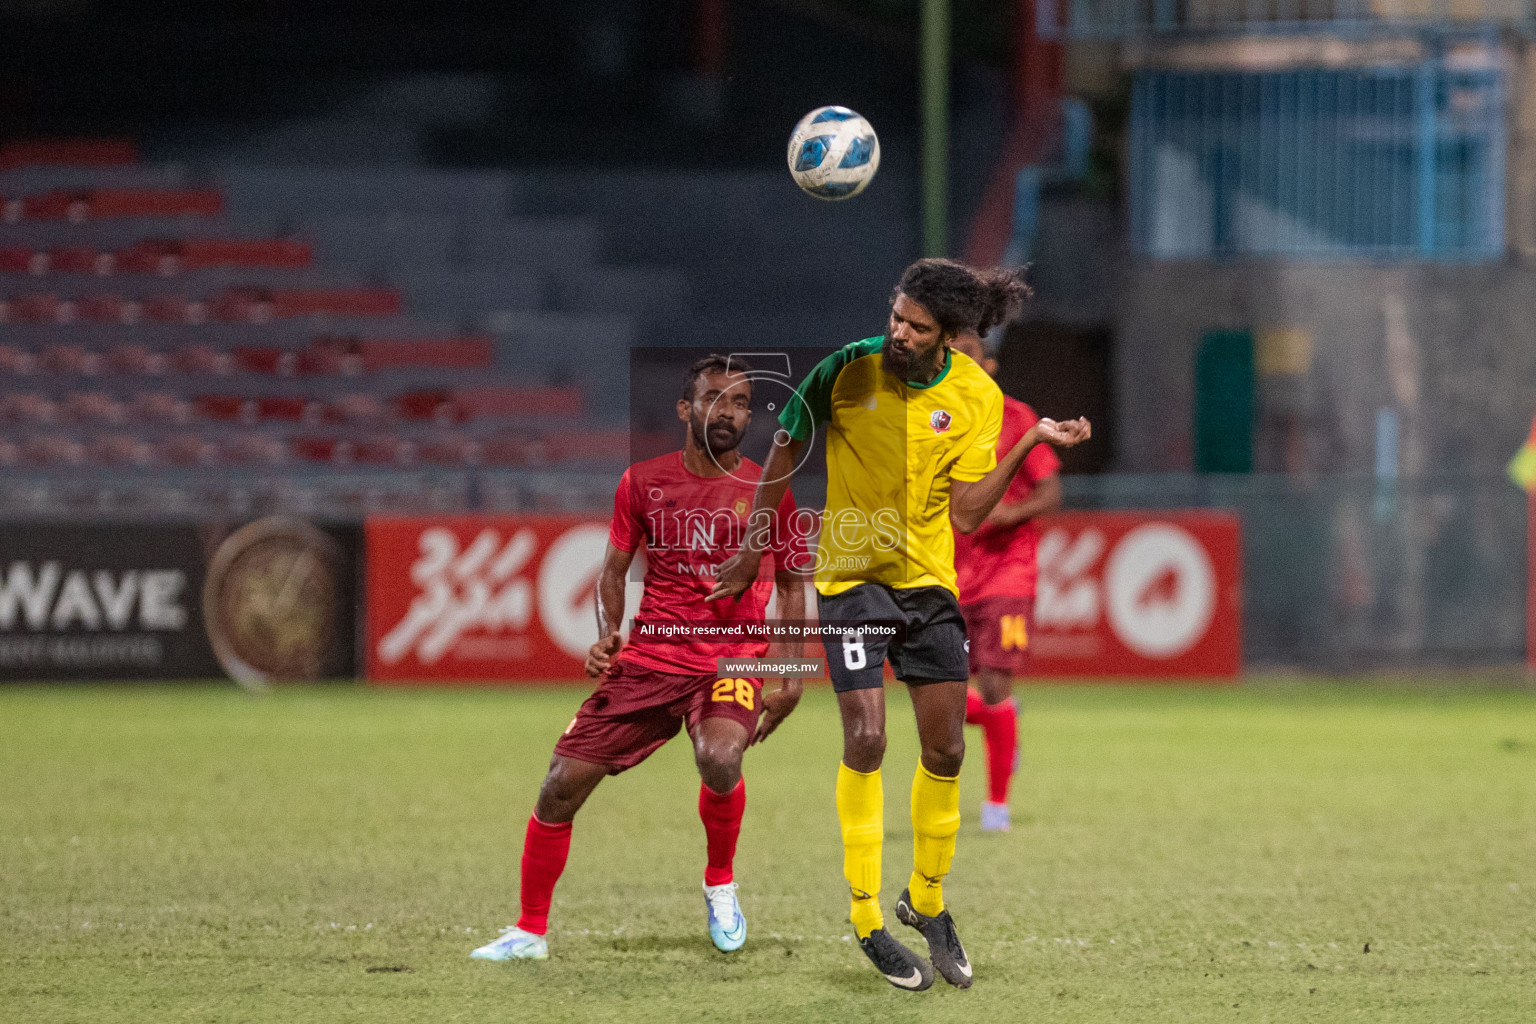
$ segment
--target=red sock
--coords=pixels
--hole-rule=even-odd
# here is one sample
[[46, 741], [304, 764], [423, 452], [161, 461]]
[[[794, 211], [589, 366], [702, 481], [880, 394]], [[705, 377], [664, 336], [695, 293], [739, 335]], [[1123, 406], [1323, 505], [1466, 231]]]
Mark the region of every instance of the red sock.
[[571, 822], [551, 824], [543, 822], [535, 816], [529, 816], [521, 865], [521, 914], [517, 926], [526, 931], [541, 935], [546, 933], [553, 891], [567, 861], [572, 831]]
[[966, 724], [973, 725], [984, 725], [987, 715], [987, 707], [984, 703], [978, 691], [973, 687], [968, 687], [966, 709]]
[[704, 884], [712, 886], [727, 884], [733, 880], [733, 862], [745, 806], [744, 777], [731, 792], [721, 795], [701, 783], [699, 801], [699, 813], [705, 828], [707, 840], [707, 865], [704, 876]]
[[1001, 703], [987, 707], [983, 725], [988, 755], [989, 801], [996, 803], [1006, 803], [1017, 750], [1017, 711], [1015, 701], [1011, 697]]

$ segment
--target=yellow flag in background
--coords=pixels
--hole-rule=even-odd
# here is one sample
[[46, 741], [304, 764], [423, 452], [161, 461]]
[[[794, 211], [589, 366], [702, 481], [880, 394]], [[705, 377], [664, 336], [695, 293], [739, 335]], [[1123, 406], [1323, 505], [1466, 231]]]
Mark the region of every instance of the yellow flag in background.
[[1518, 486], [1528, 491], [1536, 487], [1536, 419], [1533, 419], [1531, 434], [1507, 466], [1507, 472], [1512, 481]]

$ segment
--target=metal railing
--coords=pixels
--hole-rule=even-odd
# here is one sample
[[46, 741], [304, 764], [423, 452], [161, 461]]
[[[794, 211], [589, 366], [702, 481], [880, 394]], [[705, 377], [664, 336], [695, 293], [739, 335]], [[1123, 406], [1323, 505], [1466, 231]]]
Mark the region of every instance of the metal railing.
[[1505, 76], [1500, 66], [1453, 66], [1445, 59], [1426, 59], [1416, 64], [1266, 72], [1143, 70], [1135, 74], [1130, 125], [1130, 210], [1132, 243], [1143, 253], [1162, 258], [1203, 258], [1222, 255], [1291, 255], [1307, 257], [1473, 261], [1499, 258], [1504, 248]]
[[1308, 479], [1262, 475], [1119, 475], [1063, 478], [1068, 508], [1150, 509], [1219, 508], [1235, 511], [1243, 521], [1244, 661], [1249, 666], [1294, 666], [1325, 671], [1514, 665], [1524, 658], [1527, 580], [1526, 497], [1503, 476], [1389, 480], [1370, 477], [1323, 477]]
[[1425, 28], [1463, 29], [1480, 26], [1529, 27], [1533, 22], [1533, 0], [1039, 0], [1036, 7], [1038, 32], [1044, 37], [1054, 39], [1116, 39], [1220, 33], [1335, 31], [1355, 33], [1382, 30]]

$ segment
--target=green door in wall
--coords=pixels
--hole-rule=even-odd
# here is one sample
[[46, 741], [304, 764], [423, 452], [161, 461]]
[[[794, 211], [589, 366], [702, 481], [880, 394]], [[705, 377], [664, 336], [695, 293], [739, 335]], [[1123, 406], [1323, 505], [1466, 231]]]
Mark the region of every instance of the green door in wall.
[[1253, 464], [1254, 390], [1254, 346], [1252, 333], [1248, 331], [1208, 331], [1201, 339], [1195, 358], [1194, 451], [1195, 471], [1205, 473], [1250, 473]]

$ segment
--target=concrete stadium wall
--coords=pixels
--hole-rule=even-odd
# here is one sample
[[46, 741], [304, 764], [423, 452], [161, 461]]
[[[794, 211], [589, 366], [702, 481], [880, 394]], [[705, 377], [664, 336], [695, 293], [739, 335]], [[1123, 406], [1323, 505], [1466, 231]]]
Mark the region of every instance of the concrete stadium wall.
[[1395, 408], [1401, 424], [1400, 473], [1405, 476], [1440, 473], [1497, 474], [1526, 437], [1536, 402], [1536, 270], [1516, 265], [1382, 267], [1363, 264], [1248, 261], [1228, 263], [1129, 261], [1116, 307], [1116, 396], [1120, 443], [1115, 469], [1134, 472], [1182, 471], [1191, 469], [1194, 353], [1205, 330], [1246, 329], [1255, 332], [1258, 412], [1254, 469], [1268, 472], [1371, 473], [1374, 467], [1378, 409]]

